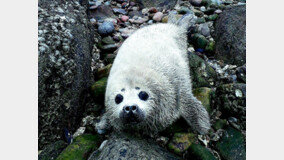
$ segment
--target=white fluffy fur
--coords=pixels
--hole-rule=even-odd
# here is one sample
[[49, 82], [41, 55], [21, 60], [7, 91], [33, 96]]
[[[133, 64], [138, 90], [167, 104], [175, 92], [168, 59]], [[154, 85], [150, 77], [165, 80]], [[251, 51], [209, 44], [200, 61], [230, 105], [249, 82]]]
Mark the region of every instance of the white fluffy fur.
[[[106, 89], [105, 100], [106, 112], [101, 122], [97, 125], [97, 129], [103, 129], [108, 126], [112, 127], [116, 130], [120, 130], [127, 129], [123, 123], [119, 120], [119, 114], [123, 106], [137, 104], [145, 114], [145, 120], [135, 127], [138, 129], [151, 134], [160, 131], [174, 122], [178, 118], [182, 116], [186, 119], [190, 126], [197, 131], [202, 134], [206, 133], [210, 127], [209, 118], [208, 114], [202, 105], [192, 94], [187, 52], [187, 45], [186, 30], [192, 21], [187, 20], [187, 24], [183, 23], [179, 26], [175, 24], [158, 24], [152, 25], [139, 29], [126, 40], [120, 48], [111, 69]], [[139, 91], [145, 91], [150, 94], [148, 101], [141, 101], [138, 97]], [[115, 97], [118, 93], [123, 95], [124, 98], [121, 104], [115, 104]], [[140, 87], [140, 90], [136, 90], [135, 87]], [[124, 88], [124, 92], [120, 91]]]

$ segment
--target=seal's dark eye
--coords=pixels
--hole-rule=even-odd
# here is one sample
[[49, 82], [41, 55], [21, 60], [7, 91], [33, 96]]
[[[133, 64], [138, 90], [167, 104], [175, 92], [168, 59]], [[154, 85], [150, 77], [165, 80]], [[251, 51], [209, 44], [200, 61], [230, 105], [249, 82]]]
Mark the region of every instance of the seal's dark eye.
[[116, 95], [115, 100], [116, 104], [118, 104], [122, 102], [123, 100], [123, 96], [121, 94], [117, 94], [119, 95]]
[[149, 97], [149, 96], [145, 91], [141, 91], [138, 95], [141, 100], [146, 101]]

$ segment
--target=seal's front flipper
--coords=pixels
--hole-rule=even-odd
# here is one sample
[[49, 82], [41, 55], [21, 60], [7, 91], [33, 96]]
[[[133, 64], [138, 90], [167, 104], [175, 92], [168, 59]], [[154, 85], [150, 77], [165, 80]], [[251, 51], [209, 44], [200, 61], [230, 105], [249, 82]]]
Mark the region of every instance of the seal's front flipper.
[[187, 107], [182, 108], [181, 113], [181, 115], [187, 122], [191, 127], [194, 130], [201, 134], [207, 134], [209, 129], [210, 129], [210, 119], [208, 114], [205, 108], [201, 103], [202, 102], [198, 101], [193, 95], [187, 100], [189, 100], [188, 105]]

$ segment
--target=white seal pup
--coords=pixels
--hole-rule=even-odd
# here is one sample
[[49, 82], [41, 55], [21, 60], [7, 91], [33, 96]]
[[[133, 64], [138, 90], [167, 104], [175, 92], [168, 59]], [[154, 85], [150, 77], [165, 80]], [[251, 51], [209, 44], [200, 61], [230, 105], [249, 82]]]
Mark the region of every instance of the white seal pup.
[[127, 38], [119, 49], [108, 78], [105, 96], [105, 102], [106, 112], [99, 123], [97, 123], [96, 128], [99, 132], [109, 127], [113, 127], [115, 131], [132, 130], [139, 131], [151, 135], [157, 133], [170, 125], [181, 116], [184, 118], [193, 129], [201, 134], [206, 134], [210, 127], [209, 117], [207, 112], [200, 102], [193, 96], [189, 70], [187, 50], [187, 28], [195, 24], [196, 18], [194, 15], [185, 15], [179, 21], [175, 21], [174, 15], [170, 14], [169, 19], [169, 23], [165, 24], [156, 24], [144, 27], [136, 31], [128, 38]]

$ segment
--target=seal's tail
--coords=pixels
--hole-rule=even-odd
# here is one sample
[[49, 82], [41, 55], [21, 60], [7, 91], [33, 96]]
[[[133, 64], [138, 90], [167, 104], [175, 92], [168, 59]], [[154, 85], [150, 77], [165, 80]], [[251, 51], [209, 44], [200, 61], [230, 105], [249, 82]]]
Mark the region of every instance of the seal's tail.
[[186, 30], [194, 25], [197, 19], [197, 17], [192, 13], [188, 13], [184, 15], [179, 19], [176, 18], [176, 13], [173, 11], [169, 13], [168, 19], [168, 23], [176, 24], [177, 25]]

